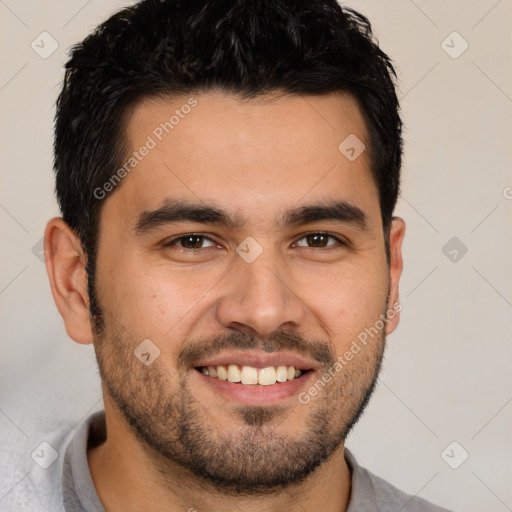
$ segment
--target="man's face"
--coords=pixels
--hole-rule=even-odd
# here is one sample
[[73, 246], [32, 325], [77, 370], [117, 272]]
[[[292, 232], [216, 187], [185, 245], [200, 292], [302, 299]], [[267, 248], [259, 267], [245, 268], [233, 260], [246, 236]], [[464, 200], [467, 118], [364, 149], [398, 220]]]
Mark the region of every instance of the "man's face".
[[[97, 259], [96, 289], [106, 328], [95, 336], [95, 347], [107, 397], [163, 470], [177, 464], [229, 491], [261, 492], [303, 479], [335, 451], [362, 410], [375, 381], [382, 356], [386, 328], [380, 328], [348, 362], [335, 364], [364, 330], [376, 325], [389, 308], [390, 273], [387, 266], [378, 192], [370, 171], [368, 150], [354, 160], [352, 152], [337, 149], [350, 134], [369, 146], [364, 120], [355, 101], [348, 96], [286, 97], [267, 103], [244, 102], [222, 93], [197, 94], [194, 108], [181, 108], [190, 98], [144, 101], [136, 106], [127, 124], [127, 139], [139, 161], [105, 202], [101, 214]], [[182, 113], [168, 133], [160, 127], [178, 109]]]

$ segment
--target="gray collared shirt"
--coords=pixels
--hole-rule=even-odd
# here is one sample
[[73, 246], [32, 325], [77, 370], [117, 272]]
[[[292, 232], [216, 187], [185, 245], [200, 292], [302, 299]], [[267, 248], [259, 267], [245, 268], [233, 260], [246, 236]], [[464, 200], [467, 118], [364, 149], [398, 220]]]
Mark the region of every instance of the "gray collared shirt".
[[[105, 512], [94, 485], [87, 461], [87, 447], [97, 445], [105, 439], [106, 433], [105, 416], [104, 411], [98, 411], [85, 418], [75, 429], [52, 433], [46, 436], [48, 445], [42, 446], [33, 458], [36, 462], [39, 455], [44, 466], [55, 457], [54, 461], [46, 468], [33, 464], [26, 475], [0, 505], [0, 510], [8, 512]], [[345, 456], [352, 474], [352, 485], [350, 501], [346, 512], [450, 512], [445, 509], [436, 506], [419, 497], [406, 494], [357, 464], [356, 460], [349, 450], [345, 448]]]

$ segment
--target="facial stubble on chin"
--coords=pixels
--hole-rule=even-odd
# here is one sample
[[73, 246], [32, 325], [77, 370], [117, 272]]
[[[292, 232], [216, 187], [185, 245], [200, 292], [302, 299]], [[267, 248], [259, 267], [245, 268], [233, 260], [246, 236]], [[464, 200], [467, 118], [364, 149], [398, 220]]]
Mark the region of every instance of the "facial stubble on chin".
[[[163, 480], [173, 478], [180, 470], [218, 491], [232, 495], [264, 495], [302, 482], [335, 453], [362, 414], [374, 389], [380, 369], [385, 345], [384, 329], [346, 366], [336, 373], [336, 377], [322, 387], [307, 406], [298, 403], [290, 409], [278, 405], [264, 407], [238, 406], [227, 412], [239, 419], [239, 425], [231, 434], [216, 429], [217, 419], [208, 410], [208, 404], [204, 404], [190, 391], [186, 372], [180, 377], [173, 375], [161, 357], [148, 366], [143, 365], [132, 353], [137, 343], [124, 330], [118, 329], [103, 319], [104, 327], [102, 334], [97, 332], [95, 346], [100, 375], [112, 402], [119, 411], [135, 437], [150, 453]], [[296, 336], [289, 337], [274, 335], [271, 350], [288, 349], [290, 344], [298, 341], [300, 347], [308, 347], [309, 353], [324, 353], [320, 377], [335, 365], [334, 354], [323, 344], [309, 342]], [[262, 348], [253, 338], [235, 332], [221, 338], [220, 345], [227, 348]], [[294, 412], [303, 407], [310, 409], [306, 416], [301, 415], [303, 426], [300, 436], [286, 435], [286, 426], [294, 419]], [[210, 353], [219, 338], [198, 344], [209, 348]]]

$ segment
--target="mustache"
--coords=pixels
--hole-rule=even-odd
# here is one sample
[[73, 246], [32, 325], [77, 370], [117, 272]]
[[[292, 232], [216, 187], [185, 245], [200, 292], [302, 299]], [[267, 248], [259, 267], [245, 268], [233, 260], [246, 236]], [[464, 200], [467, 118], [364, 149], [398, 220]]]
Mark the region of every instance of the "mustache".
[[332, 348], [324, 342], [316, 340], [308, 341], [297, 333], [289, 331], [282, 331], [264, 339], [252, 336], [245, 333], [237, 332], [220, 334], [206, 340], [194, 340], [186, 342], [178, 357], [178, 366], [185, 368], [191, 367], [198, 358], [212, 356], [224, 350], [234, 349], [243, 350], [261, 350], [268, 353], [283, 351], [293, 351], [316, 361], [323, 366], [332, 366], [335, 362], [335, 354]]

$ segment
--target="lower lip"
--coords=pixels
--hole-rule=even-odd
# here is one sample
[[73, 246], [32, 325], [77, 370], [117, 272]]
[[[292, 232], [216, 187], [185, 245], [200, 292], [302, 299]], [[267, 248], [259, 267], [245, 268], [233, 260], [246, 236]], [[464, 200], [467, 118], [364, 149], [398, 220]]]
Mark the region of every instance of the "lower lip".
[[266, 386], [258, 385], [244, 385], [240, 383], [233, 383], [226, 380], [224, 381], [217, 378], [206, 376], [194, 368], [193, 374], [199, 378], [200, 382], [210, 387], [218, 395], [224, 396], [230, 401], [235, 401], [245, 405], [263, 405], [274, 404], [292, 398], [299, 400], [297, 396], [301, 388], [306, 387], [313, 377], [314, 371], [309, 371], [299, 378], [293, 380]]

